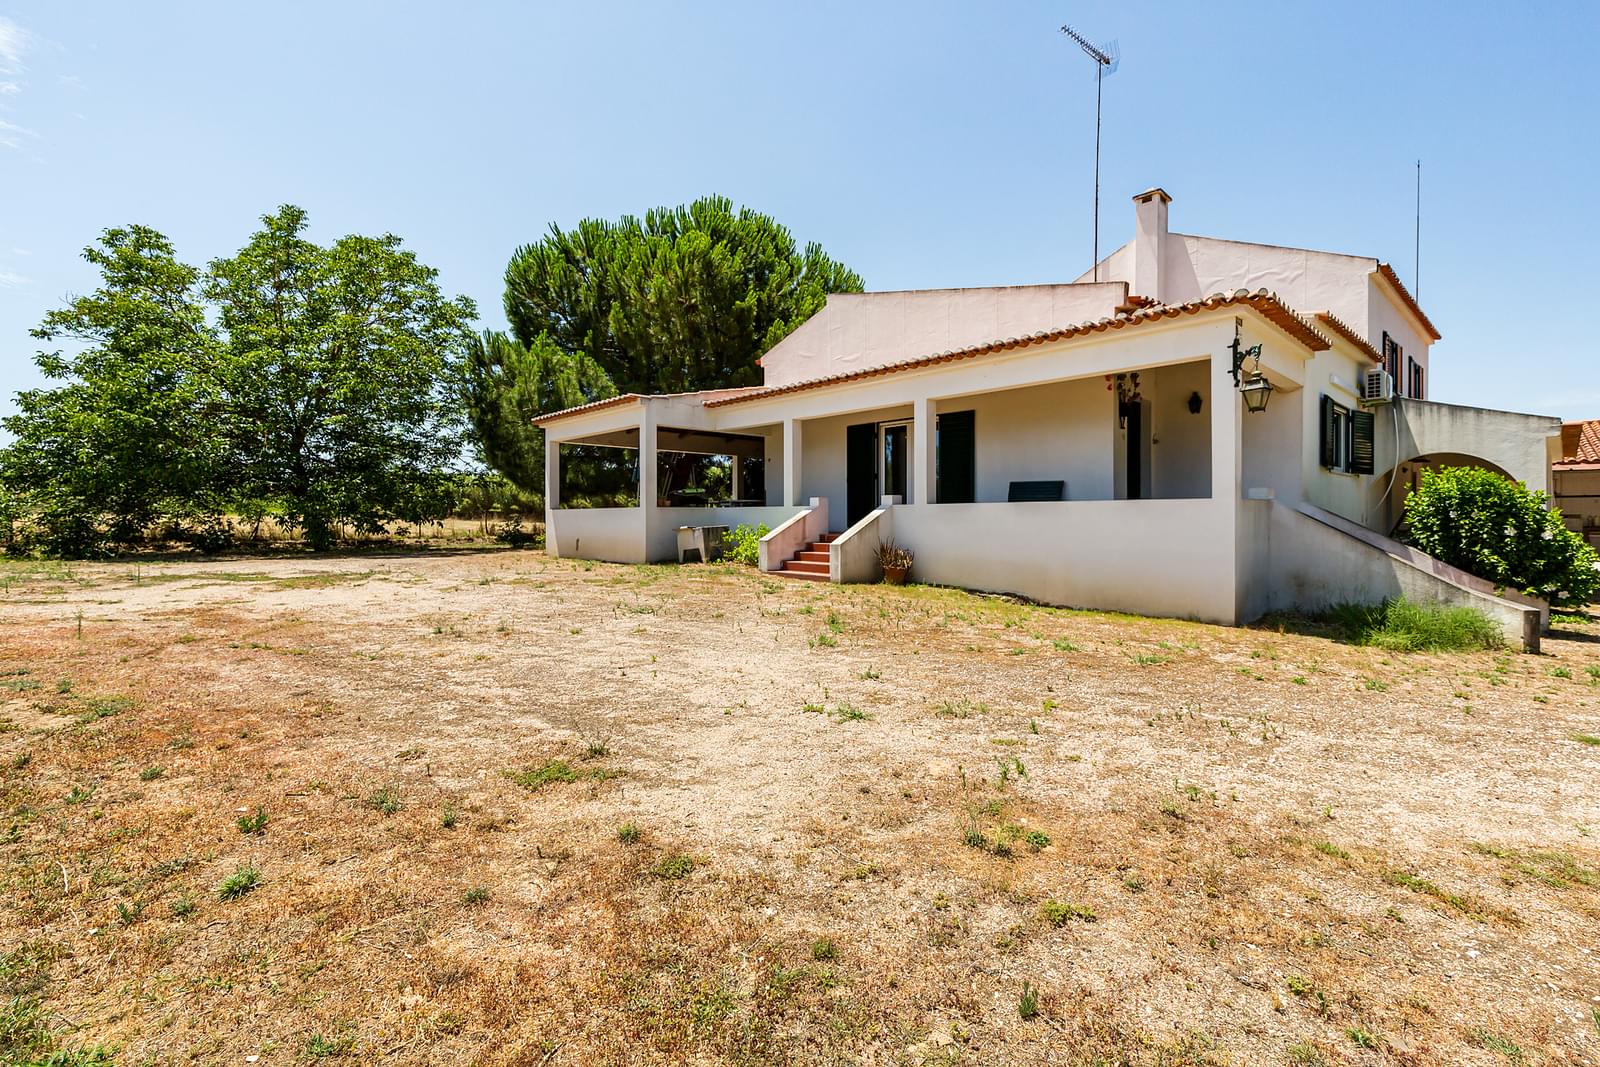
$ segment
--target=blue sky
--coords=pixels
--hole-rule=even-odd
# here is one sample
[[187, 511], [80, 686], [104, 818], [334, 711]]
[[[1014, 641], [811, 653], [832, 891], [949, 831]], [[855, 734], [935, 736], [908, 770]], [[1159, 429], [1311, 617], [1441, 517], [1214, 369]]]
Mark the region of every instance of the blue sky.
[[1446, 338], [1433, 349], [1432, 398], [1572, 417], [1600, 417], [1600, 351], [1593, 339], [1596, 167], [1600, 5], [1414, 4], [854, 3], [68, 3], [0, 2], [0, 414], [15, 390], [37, 385], [28, 330], [51, 308], [96, 282], [78, 253], [103, 228], [137, 221], [165, 231], [194, 264], [236, 250], [261, 214], [290, 201], [310, 210], [313, 238], [394, 231], [440, 272], [446, 289], [475, 298], [485, 325], [502, 325], [500, 273], [514, 247], [586, 216], [612, 217], [715, 192], [777, 216], [802, 240], [816, 239], [878, 289], [1067, 281], [1090, 266], [1093, 67], [1056, 29], [1063, 21], [1121, 45], [1122, 69], [1106, 82], [1101, 250], [1132, 236], [1131, 194], [1157, 183], [1172, 193], [1174, 230], [1378, 256], [1412, 282], [1414, 160], [1423, 159], [1421, 301]]

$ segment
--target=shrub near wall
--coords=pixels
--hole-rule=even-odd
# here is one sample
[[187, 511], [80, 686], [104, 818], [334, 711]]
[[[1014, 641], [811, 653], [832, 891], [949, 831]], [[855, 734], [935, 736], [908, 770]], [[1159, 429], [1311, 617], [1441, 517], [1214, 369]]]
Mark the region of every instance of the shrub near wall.
[[724, 541], [724, 557], [731, 562], [752, 566], [759, 564], [759, 545], [761, 538], [771, 532], [766, 524], [753, 527], [747, 524], [740, 524], [728, 533]]
[[1586, 604], [1600, 593], [1600, 555], [1578, 534], [1566, 528], [1559, 510], [1548, 506], [1548, 497], [1489, 471], [1469, 466], [1423, 471], [1421, 485], [1406, 500], [1405, 520], [1410, 542], [1429, 555], [1501, 586], [1514, 588], [1560, 607]]

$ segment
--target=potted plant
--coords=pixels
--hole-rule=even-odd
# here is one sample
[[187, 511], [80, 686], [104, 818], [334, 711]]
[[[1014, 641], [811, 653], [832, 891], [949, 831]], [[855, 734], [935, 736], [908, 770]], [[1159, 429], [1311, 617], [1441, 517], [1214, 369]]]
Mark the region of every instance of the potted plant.
[[884, 581], [888, 584], [899, 585], [903, 584], [913, 563], [914, 556], [913, 551], [891, 542], [881, 542], [877, 550], [877, 559], [884, 573]]

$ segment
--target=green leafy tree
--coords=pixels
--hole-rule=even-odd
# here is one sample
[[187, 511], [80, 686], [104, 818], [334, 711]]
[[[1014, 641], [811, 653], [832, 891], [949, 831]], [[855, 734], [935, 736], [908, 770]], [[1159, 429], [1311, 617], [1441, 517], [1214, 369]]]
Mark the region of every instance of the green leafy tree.
[[585, 220], [569, 233], [554, 226], [542, 241], [516, 250], [506, 270], [505, 308], [514, 336], [526, 346], [545, 336], [562, 351], [592, 359], [620, 392], [666, 393], [760, 384], [758, 357], [821, 308], [829, 292], [860, 292], [861, 277], [825, 255], [816, 243], [799, 250], [790, 232], [769, 217], [716, 196], [675, 208], [662, 208], [616, 221]]
[[[541, 242], [518, 249], [506, 269], [505, 309], [518, 352], [505, 348], [499, 359], [486, 347], [486, 361], [496, 369], [479, 377], [471, 408], [484, 460], [519, 485], [532, 490], [543, 469], [542, 434], [508, 428], [512, 421], [620, 392], [671, 393], [760, 384], [758, 357], [820, 309], [830, 292], [860, 292], [863, 280], [813, 244], [798, 248], [790, 232], [769, 217], [716, 196], [675, 208], [662, 208], [613, 222], [587, 219], [568, 232], [554, 226]], [[620, 502], [632, 473], [613, 450], [573, 448], [563, 454], [571, 484], [591, 490], [596, 500]], [[705, 457], [663, 457], [663, 490], [713, 476]]]
[[1405, 522], [1410, 541], [1427, 554], [1496, 584], [1519, 590], [1558, 606], [1582, 605], [1600, 593], [1600, 555], [1577, 533], [1566, 528], [1559, 510], [1548, 506], [1547, 496], [1480, 467], [1458, 467], [1424, 470], [1420, 486], [1406, 499]]
[[501, 332], [485, 331], [470, 349], [465, 364], [463, 396], [481, 459], [518, 488], [542, 498], [544, 491], [544, 435], [531, 421], [536, 415], [615, 396], [611, 380], [585, 354], [565, 352], [544, 334], [525, 344]]
[[393, 517], [417, 524], [446, 514], [460, 495], [447, 471], [463, 457], [461, 370], [473, 340], [471, 301], [443, 296], [434, 275], [393, 237], [345, 237], [324, 248], [303, 238], [305, 212], [288, 206], [269, 216], [239, 255], [215, 261], [205, 273], [178, 261], [167, 238], [140, 225], [109, 230], [84, 254], [103, 276], [99, 289], [46, 316], [35, 337], [74, 343], [74, 352], [40, 351], [35, 362], [57, 385], [18, 394], [18, 413], [5, 421], [16, 440], [0, 454], [0, 500], [21, 532], [11, 546], [33, 541], [60, 555], [88, 555], [156, 533], [175, 532], [206, 548], [226, 543], [234, 516], [257, 522], [268, 515], [302, 528], [315, 547], [326, 547], [341, 524], [371, 531]]
[[239, 496], [267, 502], [280, 520], [301, 527], [315, 548], [327, 547], [340, 523], [371, 531], [390, 515], [420, 522], [422, 502], [444, 498], [428, 487], [460, 454], [462, 421], [458, 393], [463, 362], [473, 345], [474, 305], [466, 298], [446, 299], [436, 282], [436, 271], [420, 263], [395, 236], [347, 236], [324, 248], [302, 237], [307, 213], [292, 205], [262, 218], [263, 226], [236, 256], [212, 262], [205, 293], [216, 305], [224, 335], [222, 366], [230, 402], [225, 421], [229, 465]]
[[40, 351], [35, 361], [43, 373], [61, 385], [18, 393], [18, 412], [4, 421], [16, 440], [0, 454], [0, 476], [23, 523], [34, 523], [45, 547], [57, 553], [82, 556], [137, 539], [154, 523], [214, 526], [226, 503], [218, 484], [223, 455], [217, 419], [223, 403], [216, 371], [217, 340], [200, 299], [200, 271], [178, 261], [168, 239], [146, 226], [109, 229], [83, 256], [101, 272], [101, 287], [48, 314], [32, 335], [44, 342], [70, 341], [77, 352]]

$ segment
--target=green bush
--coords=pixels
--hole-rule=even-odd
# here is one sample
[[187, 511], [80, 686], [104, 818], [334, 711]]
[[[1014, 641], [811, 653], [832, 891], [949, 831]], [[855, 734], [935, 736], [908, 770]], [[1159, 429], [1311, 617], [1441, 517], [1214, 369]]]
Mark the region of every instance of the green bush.
[[1458, 651], [1499, 648], [1503, 643], [1503, 634], [1499, 625], [1476, 608], [1416, 604], [1402, 597], [1379, 605], [1341, 604], [1332, 609], [1333, 622], [1355, 643], [1397, 651]]
[[729, 532], [724, 541], [724, 557], [731, 562], [752, 566], [759, 564], [759, 541], [771, 531], [765, 523], [753, 528], [747, 524], [740, 524]]
[[1500, 586], [1516, 589], [1549, 602], [1553, 607], [1587, 604], [1600, 590], [1600, 555], [1577, 533], [1566, 528], [1559, 510], [1548, 506], [1547, 496], [1481, 468], [1459, 467], [1423, 471], [1421, 486], [1406, 499], [1405, 521], [1410, 542], [1427, 554]]

